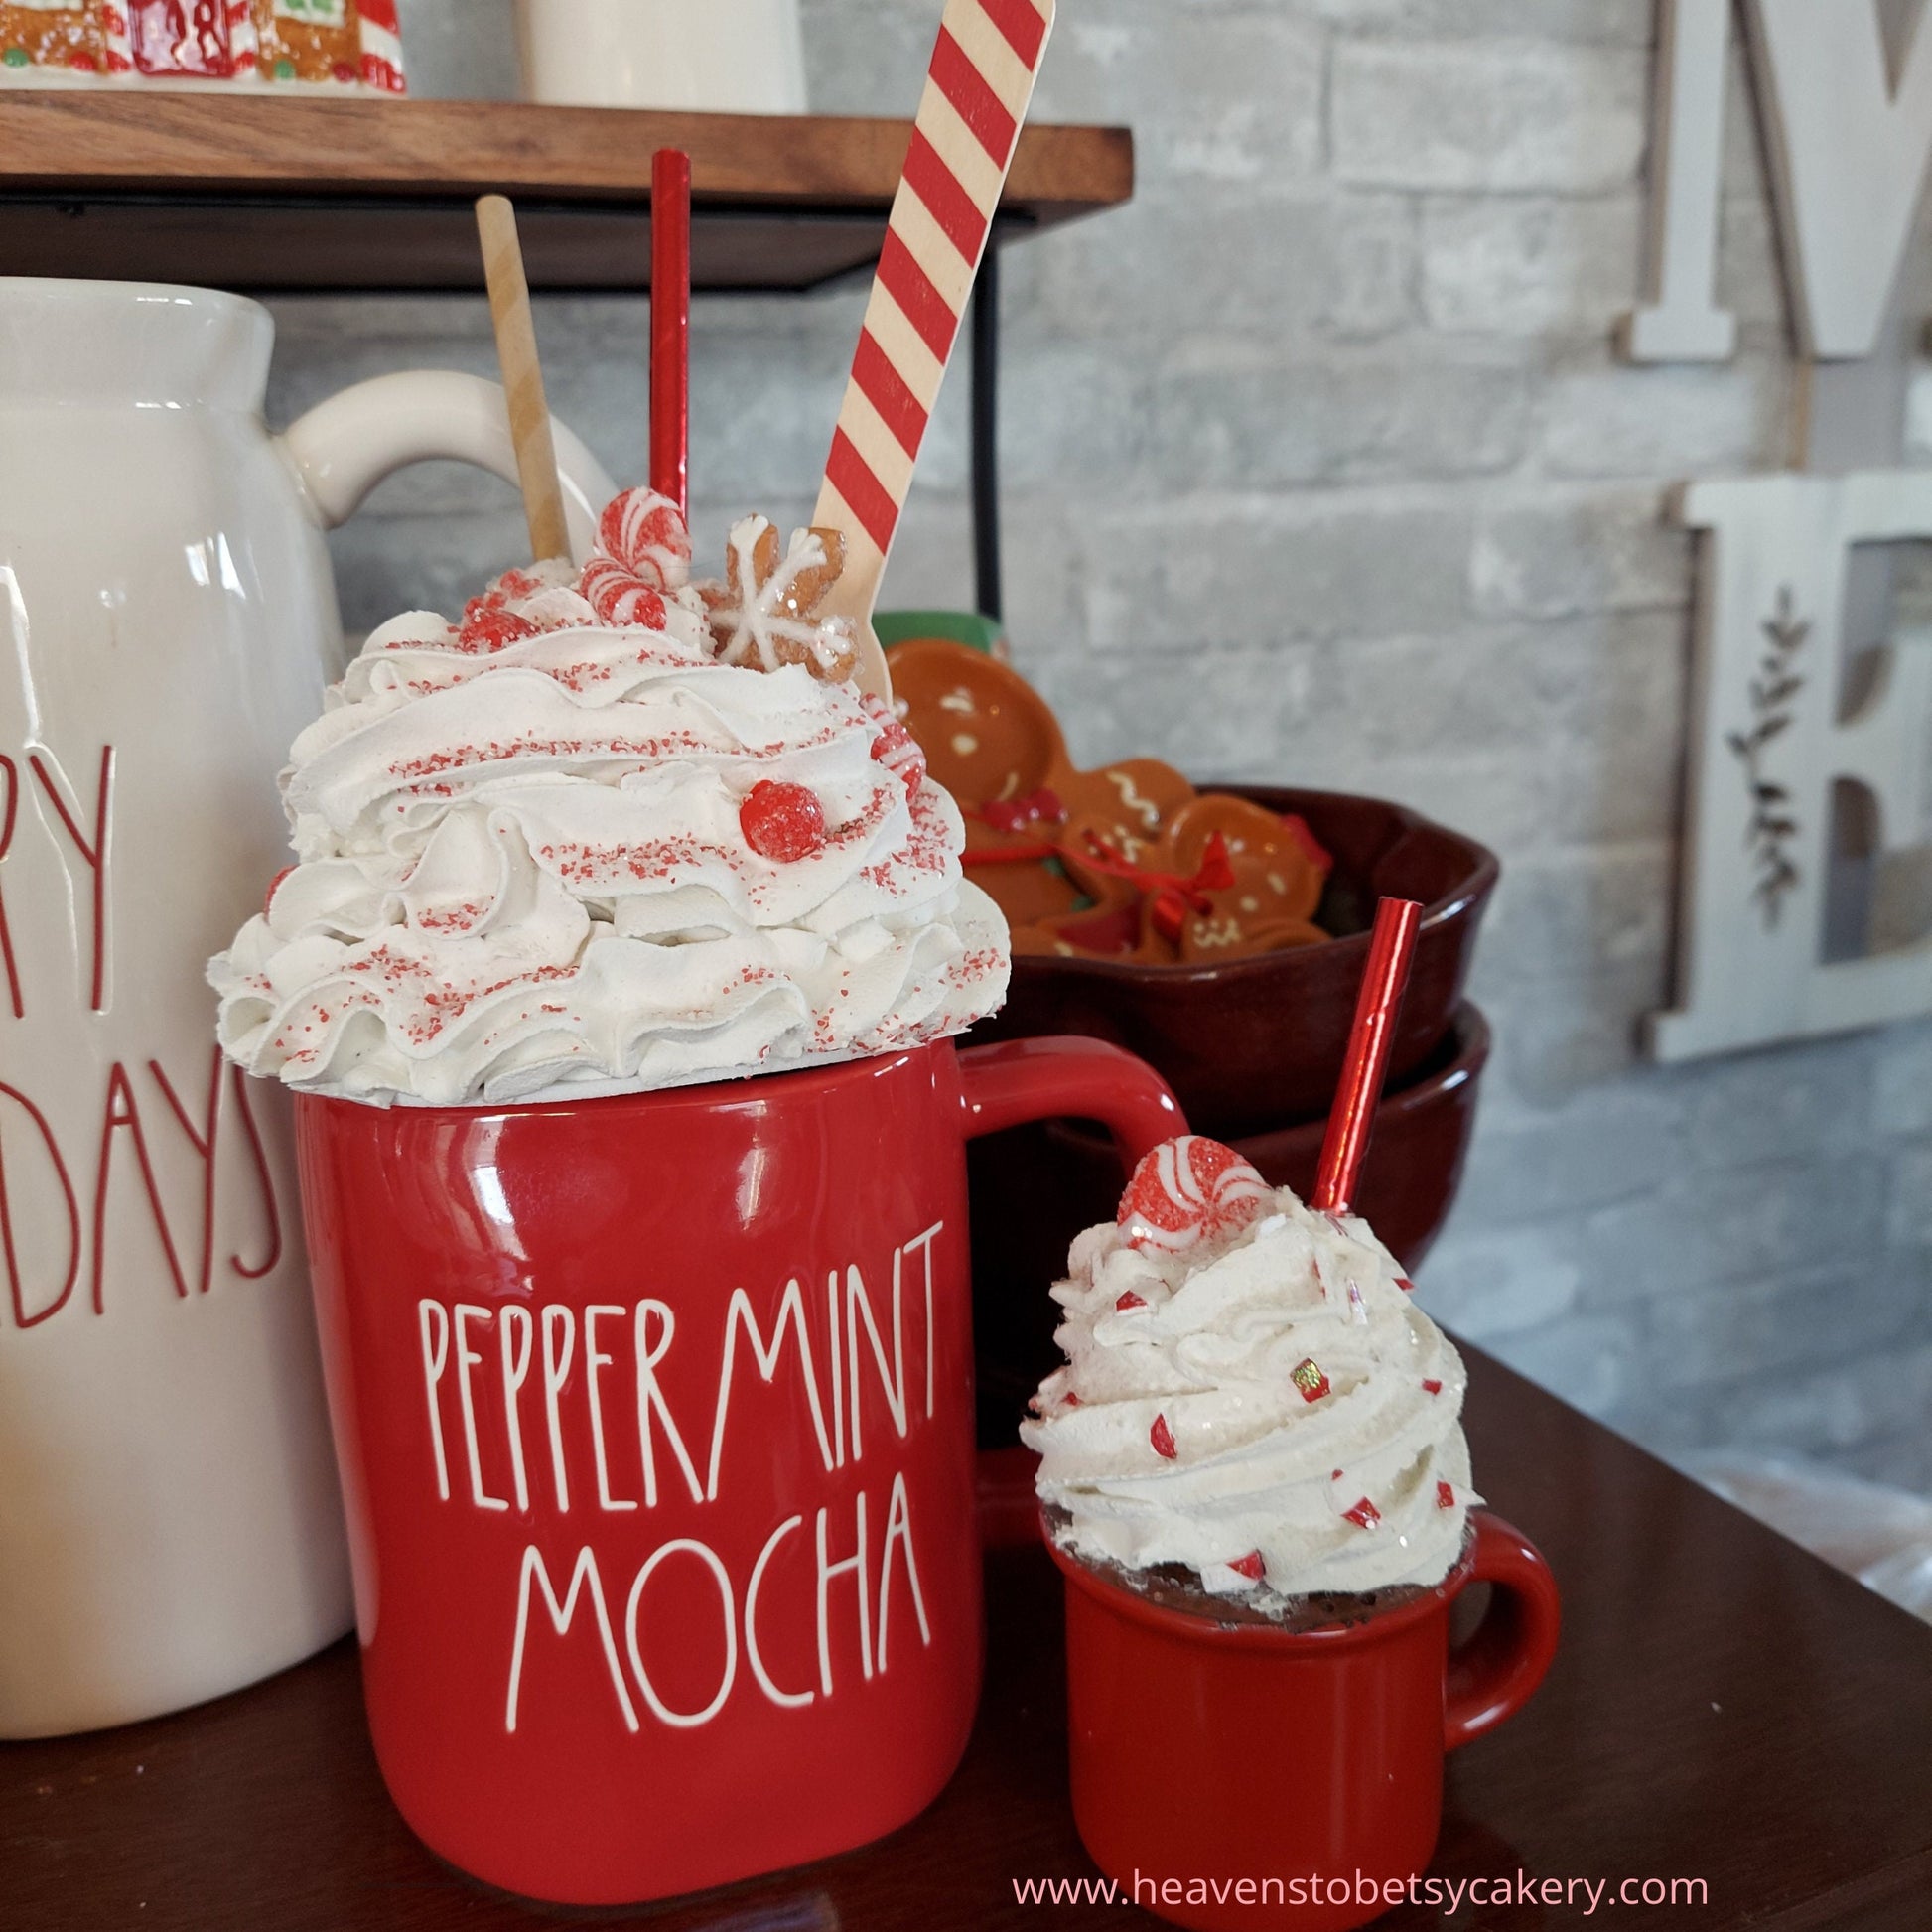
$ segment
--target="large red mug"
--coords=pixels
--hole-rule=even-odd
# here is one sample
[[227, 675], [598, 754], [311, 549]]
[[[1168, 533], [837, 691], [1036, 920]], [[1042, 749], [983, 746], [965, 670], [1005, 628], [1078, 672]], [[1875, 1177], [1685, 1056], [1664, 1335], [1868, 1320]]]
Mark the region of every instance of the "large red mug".
[[667, 1092], [491, 1109], [384, 1109], [311, 1096], [296, 1103], [301, 1179], [330, 1406], [347, 1507], [368, 1719], [388, 1790], [421, 1839], [456, 1865], [507, 1889], [568, 1903], [636, 1901], [709, 1886], [855, 1847], [910, 1819], [938, 1793], [964, 1750], [978, 1697], [982, 1650], [964, 1141], [1051, 1114], [1101, 1119], [1131, 1160], [1184, 1126], [1160, 1077], [1117, 1048], [1070, 1038], [956, 1050], [949, 1042], [825, 1069]]
[[[1511, 1717], [1534, 1693], [1555, 1655], [1561, 1619], [1557, 1587], [1545, 1560], [1518, 1530], [1480, 1510], [1460, 1559], [1442, 1584], [1354, 1622], [1305, 1630], [1221, 1620], [1151, 1601], [1050, 1543], [1065, 1578], [1070, 1779], [1077, 1827], [1092, 1858], [1128, 1897], [1175, 1923], [1205, 1932], [1346, 1932], [1400, 1903], [1429, 1864], [1441, 1823], [1444, 1755]], [[1450, 1646], [1450, 1605], [1474, 1583], [1489, 1583], [1492, 1597], [1476, 1630], [1460, 1645]]]

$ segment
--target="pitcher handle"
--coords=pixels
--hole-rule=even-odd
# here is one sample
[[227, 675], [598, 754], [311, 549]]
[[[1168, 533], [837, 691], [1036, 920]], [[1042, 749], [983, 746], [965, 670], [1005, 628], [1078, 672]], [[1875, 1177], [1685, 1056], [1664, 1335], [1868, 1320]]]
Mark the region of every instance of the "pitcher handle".
[[[373, 487], [392, 473], [417, 461], [438, 458], [469, 462], [516, 483], [517, 470], [503, 390], [498, 383], [460, 371], [393, 372], [355, 384], [313, 408], [289, 428], [279, 442], [323, 527], [335, 527], [351, 515]], [[581, 561], [589, 552], [600, 512], [617, 490], [599, 461], [573, 432], [553, 418], [553, 432], [573, 555]]]

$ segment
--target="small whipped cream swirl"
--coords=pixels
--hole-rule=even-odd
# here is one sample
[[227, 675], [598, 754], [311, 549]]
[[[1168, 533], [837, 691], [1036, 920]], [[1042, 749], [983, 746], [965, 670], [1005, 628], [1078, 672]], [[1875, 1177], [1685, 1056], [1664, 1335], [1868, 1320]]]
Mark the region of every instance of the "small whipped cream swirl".
[[1360, 1219], [1319, 1214], [1239, 1165], [1253, 1179], [1250, 1206], [1203, 1230], [1205, 1238], [1175, 1253], [1124, 1204], [1122, 1223], [1088, 1228], [1071, 1246], [1068, 1278], [1052, 1291], [1066, 1313], [1056, 1336], [1069, 1361], [1043, 1383], [1021, 1438], [1041, 1454], [1038, 1495], [1067, 1515], [1061, 1541], [1075, 1552], [1137, 1570], [1185, 1565], [1212, 1594], [1274, 1598], [1439, 1583], [1458, 1558], [1474, 1493], [1459, 1417], [1466, 1380], [1460, 1356], [1415, 1303], [1399, 1265]]
[[[593, 571], [550, 565], [507, 574], [453, 626], [433, 613], [406, 613], [371, 634], [318, 720], [297, 739], [281, 782], [298, 860], [210, 970], [222, 1045], [242, 1066], [295, 1087], [382, 1104], [500, 1103], [678, 1085], [895, 1050], [961, 1031], [1003, 1000], [1010, 960], [1004, 919], [959, 870], [964, 827], [950, 796], [896, 757], [892, 731], [849, 684], [824, 682], [797, 664], [768, 672], [716, 662], [702, 600], [678, 570], [611, 591]], [[764, 785], [823, 817], [815, 851], [780, 859], [758, 850], [747, 801]]]

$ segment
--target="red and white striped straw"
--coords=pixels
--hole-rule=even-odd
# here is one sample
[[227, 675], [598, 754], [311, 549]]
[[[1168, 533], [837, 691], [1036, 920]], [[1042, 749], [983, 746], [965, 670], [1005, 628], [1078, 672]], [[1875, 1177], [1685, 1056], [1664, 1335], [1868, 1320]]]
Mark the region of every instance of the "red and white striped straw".
[[869, 621], [922, 440], [975, 279], [1054, 16], [1055, 0], [947, 0], [825, 473], [813, 523], [845, 532], [848, 562], [825, 608]]

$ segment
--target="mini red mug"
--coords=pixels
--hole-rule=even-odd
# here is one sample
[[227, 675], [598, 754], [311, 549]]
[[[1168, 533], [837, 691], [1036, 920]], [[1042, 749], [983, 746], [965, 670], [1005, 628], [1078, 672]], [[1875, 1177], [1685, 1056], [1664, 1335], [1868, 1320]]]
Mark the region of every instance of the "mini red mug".
[[296, 1106], [302, 1188], [330, 1407], [347, 1508], [369, 1727], [388, 1790], [419, 1837], [457, 1866], [506, 1889], [568, 1904], [635, 1902], [726, 1882], [858, 1846], [905, 1822], [936, 1796], [964, 1750], [979, 1691], [982, 1649], [964, 1141], [1057, 1113], [1102, 1120], [1130, 1161], [1184, 1127], [1171, 1093], [1141, 1061], [1097, 1041], [1048, 1038], [958, 1051], [948, 1042], [826, 1069], [648, 1094], [489, 1109], [383, 1109], [307, 1095]]
[[[1065, 1579], [1070, 1780], [1077, 1828], [1090, 1856], [1122, 1892], [1173, 1923], [1211, 1932], [1346, 1932], [1402, 1902], [1409, 1879], [1426, 1871], [1440, 1830], [1444, 1755], [1510, 1718], [1536, 1691], [1556, 1652], [1561, 1617], [1556, 1583], [1541, 1553], [1505, 1521], [1477, 1510], [1462, 1558], [1439, 1587], [1353, 1623], [1304, 1631], [1225, 1622], [1148, 1601], [1047, 1541]], [[1463, 1644], [1449, 1645], [1449, 1607], [1464, 1588], [1485, 1581], [1493, 1589], [1483, 1620]]]

